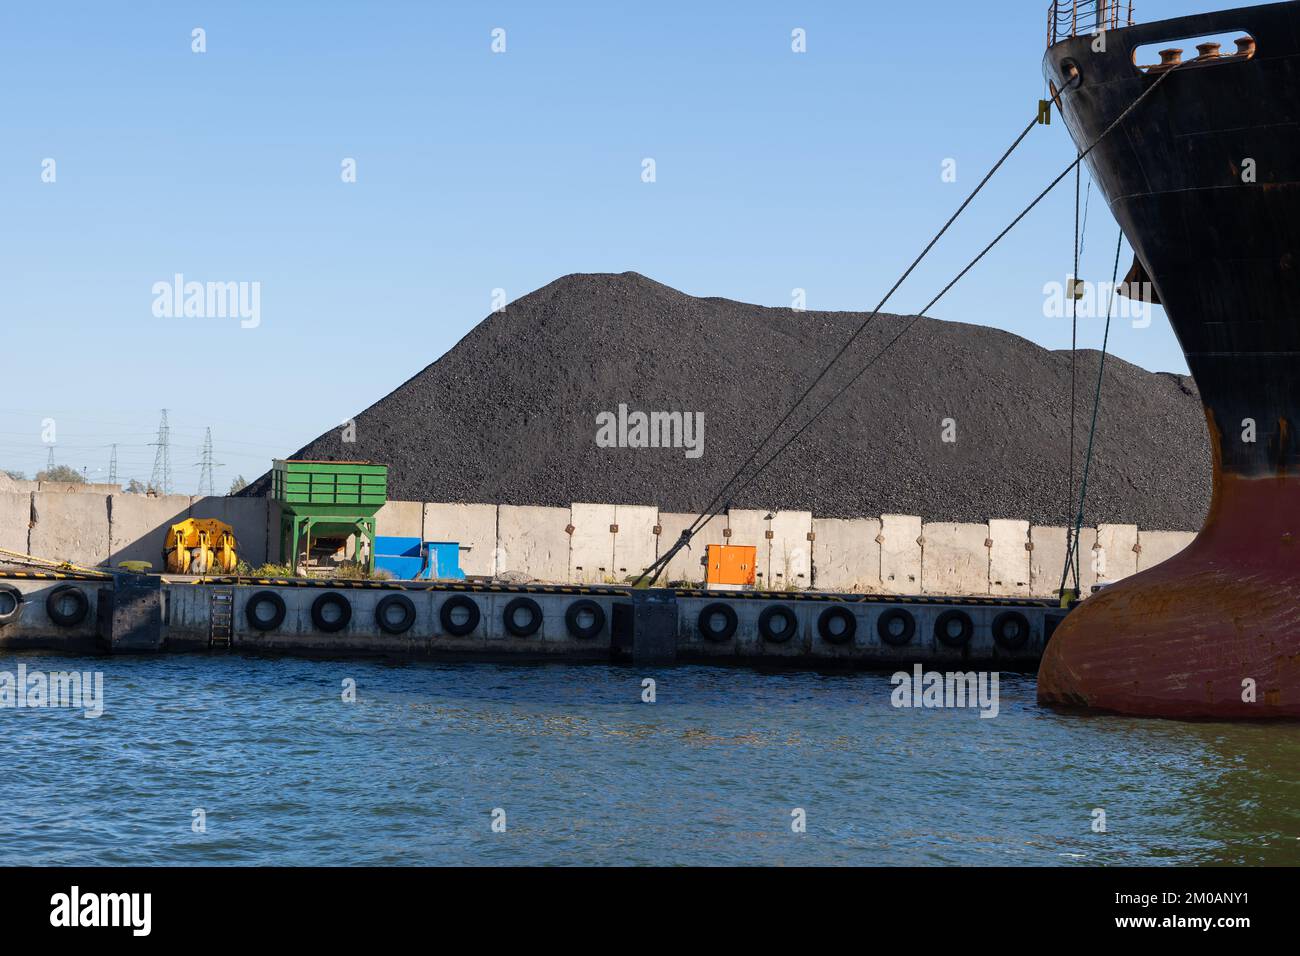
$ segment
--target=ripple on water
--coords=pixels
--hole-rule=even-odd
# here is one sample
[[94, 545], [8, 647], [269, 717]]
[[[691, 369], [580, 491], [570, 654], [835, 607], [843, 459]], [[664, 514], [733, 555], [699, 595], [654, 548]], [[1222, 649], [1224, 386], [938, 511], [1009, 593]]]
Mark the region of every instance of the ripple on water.
[[[24, 653], [28, 669], [103, 671], [105, 715], [89, 721], [75, 711], [2, 711], [0, 796], [6, 809], [0, 863], [135, 864], [670, 863], [1082, 865], [1300, 863], [1300, 725], [1197, 724], [1058, 714], [1035, 707], [1033, 679], [1004, 676], [997, 719], [980, 719], [976, 712], [892, 709], [888, 674], [827, 675], [684, 667], [657, 672], [657, 703], [641, 703], [641, 672], [609, 667], [401, 664], [183, 655], [154, 658], [76, 658]], [[343, 679], [357, 681], [357, 703], [341, 701]], [[506, 832], [490, 830], [493, 808], [505, 810]], [[1096, 808], [1106, 810], [1107, 833], [1090, 830]], [[806, 814], [807, 833], [790, 829], [795, 810]], [[205, 815], [206, 833], [191, 828], [197, 809]], [[0, 667], [13, 672], [19, 657], [8, 655]]]

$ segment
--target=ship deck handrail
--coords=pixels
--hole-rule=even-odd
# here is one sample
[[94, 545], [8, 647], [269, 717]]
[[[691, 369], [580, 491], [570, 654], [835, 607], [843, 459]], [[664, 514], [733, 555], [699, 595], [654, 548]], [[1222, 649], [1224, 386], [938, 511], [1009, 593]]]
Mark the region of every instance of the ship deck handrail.
[[1047, 46], [1051, 47], [1058, 41], [1083, 34], [1091, 34], [1134, 24], [1133, 0], [1053, 0], [1048, 11], [1047, 34]]

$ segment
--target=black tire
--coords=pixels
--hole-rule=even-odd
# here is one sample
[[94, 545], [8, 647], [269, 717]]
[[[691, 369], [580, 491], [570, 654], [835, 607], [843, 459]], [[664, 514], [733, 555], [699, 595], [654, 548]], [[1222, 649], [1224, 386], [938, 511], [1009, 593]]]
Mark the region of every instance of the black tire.
[[[481, 619], [481, 613], [475, 601], [463, 595], [454, 595], [442, 604], [439, 613], [439, 620], [443, 631], [447, 634], [454, 636], [461, 637], [469, 635], [479, 626]], [[459, 609], [464, 610], [468, 615], [464, 622], [457, 623], [453, 617], [453, 613]]]
[[[252, 595], [245, 606], [245, 616], [248, 623], [252, 628], [262, 631], [269, 631], [277, 629], [284, 621], [286, 614], [286, 605], [281, 595], [274, 591], [262, 590]], [[262, 604], [270, 604], [273, 612], [269, 618], [263, 618], [256, 612]]]
[[[846, 608], [838, 606], [831, 606], [822, 611], [818, 618], [817, 627], [819, 635], [824, 642], [834, 645], [844, 645], [852, 643], [856, 635], [857, 623], [856, 616]], [[843, 629], [837, 632], [831, 627], [835, 621], [843, 621]]]
[[[881, 641], [891, 646], [900, 647], [910, 644], [915, 635], [916, 623], [914, 616], [904, 608], [891, 608], [883, 613], [877, 620], [877, 633]], [[895, 621], [901, 622], [901, 628], [896, 634], [892, 628]]]
[[[386, 633], [395, 635], [404, 633], [412, 627], [416, 619], [416, 609], [410, 598], [403, 594], [392, 594], [380, 599], [375, 608], [375, 619], [379, 628]], [[391, 619], [389, 611], [395, 607], [401, 610], [401, 618], [395, 622]]]
[[[738, 626], [738, 619], [735, 611], [730, 605], [718, 602], [708, 605], [699, 613], [697, 624], [700, 635], [707, 640], [717, 643], [728, 641], [734, 636]], [[724, 627], [720, 630], [712, 627], [710, 623], [714, 616], [718, 614], [722, 615], [725, 621]]]
[[1005, 650], [1012, 651], [1019, 650], [1025, 646], [1031, 634], [1031, 628], [1027, 617], [1019, 611], [1009, 610], [996, 615], [992, 625], [993, 636], [997, 646]]
[[[763, 639], [771, 643], [783, 644], [789, 641], [798, 631], [798, 621], [796, 616], [790, 608], [782, 605], [771, 605], [762, 611], [758, 620], [758, 628]], [[784, 627], [778, 628], [773, 623], [778, 617], [784, 622]]]
[[[81, 589], [71, 585], [64, 585], [55, 588], [49, 594], [45, 603], [47, 614], [54, 623], [60, 626], [69, 627], [78, 625], [84, 621], [89, 611], [89, 600]], [[71, 611], [65, 611], [62, 606], [65, 599], [70, 599], [73, 606]]]
[[0, 583], [0, 626], [16, 621], [20, 614], [23, 602], [23, 594], [15, 586]]
[[[330, 591], [320, 595], [314, 601], [311, 608], [311, 615], [314, 626], [320, 631], [327, 633], [336, 633], [347, 627], [352, 617], [352, 608], [349, 600], [342, 594]], [[337, 607], [339, 615], [336, 619], [332, 620], [325, 617], [324, 612], [328, 606]]]
[[[565, 614], [566, 627], [571, 636], [577, 639], [591, 639], [599, 635], [605, 626], [606, 618], [604, 610], [597, 602], [587, 599], [577, 601], [570, 605]], [[590, 614], [592, 618], [592, 622], [584, 628], [580, 623], [580, 617], [584, 612]]]
[[[942, 613], [935, 619], [934, 630], [934, 636], [942, 644], [948, 647], [957, 648], [966, 646], [970, 641], [974, 631], [974, 626], [970, 617], [966, 612], [956, 609], [951, 609]], [[960, 626], [957, 634], [952, 634], [950, 625], [955, 622]]]
[[[518, 597], [508, 602], [503, 613], [503, 623], [507, 631], [512, 635], [518, 637], [528, 637], [533, 635], [540, 629], [543, 622], [543, 615], [540, 605], [529, 597]], [[527, 624], [521, 625], [516, 621], [516, 614], [520, 611], [528, 611], [529, 619]]]

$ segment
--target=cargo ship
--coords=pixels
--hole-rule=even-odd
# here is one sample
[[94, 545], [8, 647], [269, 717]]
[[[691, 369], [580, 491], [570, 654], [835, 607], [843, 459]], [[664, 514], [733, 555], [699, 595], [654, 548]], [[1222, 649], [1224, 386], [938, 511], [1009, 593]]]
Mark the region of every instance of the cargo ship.
[[1129, 280], [1150, 281], [1180, 343], [1204, 405], [1214, 456], [1212, 505], [1202, 532], [1183, 553], [1091, 596], [1060, 625], [1044, 655], [1038, 683], [1039, 702], [1130, 714], [1184, 718], [1300, 718], [1300, 326], [1300, 2], [1266, 4], [1136, 25], [1120, 4], [1101, 1], [1051, 6], [1044, 73], [1060, 97], [1060, 112], [1080, 152], [1101, 139], [1085, 161], [1136, 254]]

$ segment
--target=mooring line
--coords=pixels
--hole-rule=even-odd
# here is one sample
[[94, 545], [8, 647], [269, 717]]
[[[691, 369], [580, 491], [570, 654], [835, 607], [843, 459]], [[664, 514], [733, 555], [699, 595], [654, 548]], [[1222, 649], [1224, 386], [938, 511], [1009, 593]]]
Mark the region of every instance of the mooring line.
[[[1055, 178], [964, 268], [917, 314], [913, 316], [900, 332], [865, 365], [739, 487], [725, 497], [731, 497], [748, 488], [759, 475], [836, 401], [942, 298], [1043, 200], [1064, 178], [1081, 165], [1084, 159], [1179, 67], [1175, 67], [1163, 73], [1109, 124], [1086, 149], [1079, 151], [1075, 159]], [[651, 584], [655, 583], [674, 556], [705, 526], [722, 510], [717, 506], [727, 490], [807, 396], [811, 386], [778, 424], [759, 444], [749, 458], [712, 501], [707, 515], [702, 515], [687, 528], [666, 554], [648, 566], [636, 580], [633, 586], [639, 585], [652, 571]], [[1028, 132], [1027, 128], [940, 232], [928, 245], [916, 262], [921, 259], [1005, 160]], [[857, 336], [878, 313], [885, 300], [880, 304], [850, 340], [833, 358], [814, 383], [819, 382]], [[1079, 78], [1077, 73], [1068, 85], [1057, 93], [1052, 102], [1057, 102], [1066, 89], [1071, 89]], [[901, 284], [901, 278], [886, 296], [886, 301]], [[1037, 116], [1029, 128], [1038, 122]]]

